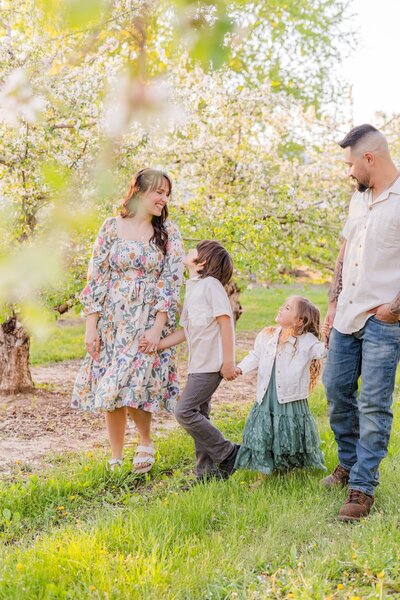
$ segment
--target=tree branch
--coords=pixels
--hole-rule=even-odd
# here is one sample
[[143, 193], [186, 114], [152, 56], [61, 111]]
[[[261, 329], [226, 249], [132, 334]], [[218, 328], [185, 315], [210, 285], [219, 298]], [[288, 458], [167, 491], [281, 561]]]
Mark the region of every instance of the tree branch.
[[88, 145], [88, 141], [86, 140], [84, 144], [83, 148], [79, 155], [76, 157], [70, 165], [69, 168], [72, 169], [73, 169], [86, 152], [87, 147]]
[[75, 296], [70, 298], [61, 304], [54, 307], [53, 308], [54, 311], [59, 313], [60, 315], [64, 314], [79, 302], [79, 298]]

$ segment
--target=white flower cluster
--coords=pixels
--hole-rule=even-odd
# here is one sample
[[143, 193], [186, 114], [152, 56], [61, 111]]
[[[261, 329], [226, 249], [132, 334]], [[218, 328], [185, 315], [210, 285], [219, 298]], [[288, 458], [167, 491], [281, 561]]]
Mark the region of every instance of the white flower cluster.
[[0, 119], [12, 127], [18, 127], [20, 118], [30, 123], [32, 123], [36, 121], [45, 107], [45, 102], [43, 98], [34, 94], [26, 73], [23, 69], [19, 68], [8, 74], [0, 91]]

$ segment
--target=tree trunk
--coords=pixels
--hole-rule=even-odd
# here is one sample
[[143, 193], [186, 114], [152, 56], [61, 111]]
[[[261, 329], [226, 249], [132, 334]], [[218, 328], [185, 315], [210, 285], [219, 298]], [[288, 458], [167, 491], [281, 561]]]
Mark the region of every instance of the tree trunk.
[[15, 315], [0, 325], [0, 393], [13, 393], [32, 391], [34, 388], [29, 366], [29, 359], [30, 337]]
[[233, 280], [226, 286], [226, 289], [231, 305], [234, 318], [234, 323], [236, 327], [237, 321], [240, 317], [243, 310], [242, 306], [239, 300], [240, 294], [240, 289]]

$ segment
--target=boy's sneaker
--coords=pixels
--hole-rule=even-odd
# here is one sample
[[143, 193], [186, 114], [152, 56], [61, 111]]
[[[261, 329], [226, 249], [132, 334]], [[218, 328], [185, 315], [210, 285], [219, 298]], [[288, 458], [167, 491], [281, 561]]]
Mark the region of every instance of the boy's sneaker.
[[241, 445], [234, 444], [234, 448], [228, 457], [218, 465], [218, 469], [220, 473], [222, 478], [227, 479], [234, 473], [236, 469], [234, 467], [237, 455]]
[[349, 479], [350, 471], [346, 469], [339, 464], [336, 467], [332, 473], [321, 481], [322, 485], [327, 488], [341, 487], [345, 487], [349, 484]]
[[208, 483], [212, 481], [215, 481], [223, 479], [223, 478], [222, 474], [218, 471], [214, 471], [212, 472], [208, 472], [201, 475], [197, 475], [196, 478], [196, 483]]

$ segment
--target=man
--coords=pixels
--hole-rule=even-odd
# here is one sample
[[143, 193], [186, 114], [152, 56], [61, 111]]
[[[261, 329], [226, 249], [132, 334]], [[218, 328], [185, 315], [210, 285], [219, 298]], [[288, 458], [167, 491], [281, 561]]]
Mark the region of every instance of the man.
[[[365, 124], [352, 129], [339, 145], [344, 149], [345, 161], [357, 190], [352, 197], [347, 221], [343, 230], [344, 241], [339, 252], [329, 293], [329, 305], [324, 327], [324, 332], [329, 351], [323, 378], [329, 405], [330, 422], [338, 447], [339, 463], [331, 475], [322, 481], [326, 487], [349, 486], [347, 499], [339, 512], [339, 518], [347, 521], [358, 520], [369, 513], [374, 501], [374, 491], [378, 483], [379, 465], [387, 453], [392, 423], [391, 407], [397, 366], [400, 354], [400, 174], [391, 158], [385, 136], [371, 125]], [[361, 382], [359, 395], [358, 386], [360, 377]]]

